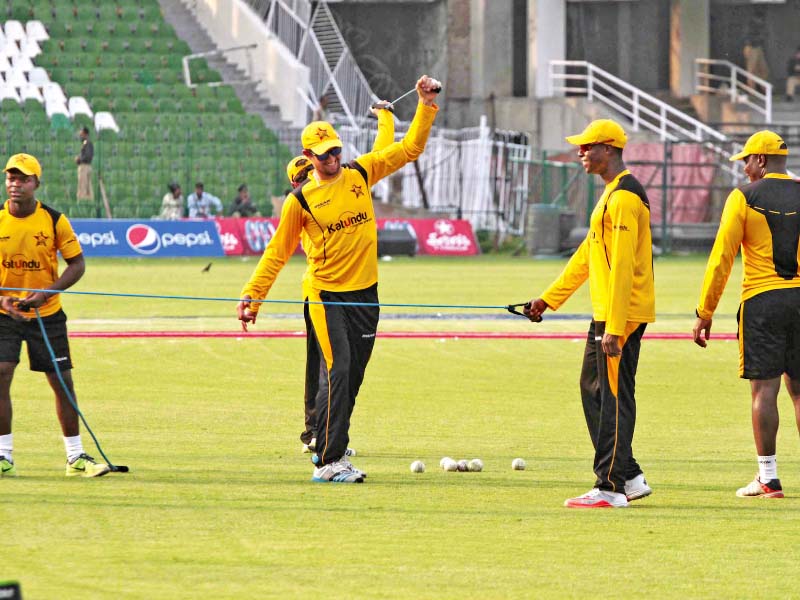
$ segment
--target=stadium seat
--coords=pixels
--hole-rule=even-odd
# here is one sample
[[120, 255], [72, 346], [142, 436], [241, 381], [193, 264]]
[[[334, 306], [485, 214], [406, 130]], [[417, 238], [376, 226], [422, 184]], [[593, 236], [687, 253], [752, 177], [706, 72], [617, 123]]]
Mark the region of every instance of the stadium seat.
[[33, 63], [30, 57], [20, 54], [19, 55], [11, 57], [12, 68], [21, 72], [26, 73], [32, 70], [34, 67]]
[[51, 81], [51, 82], [44, 85], [42, 91], [45, 102], [50, 102], [54, 101], [66, 103], [66, 97], [59, 83]]
[[40, 104], [44, 103], [44, 99], [39, 89], [34, 83], [29, 83], [20, 89], [20, 99], [24, 102], [29, 99], [36, 100]]
[[20, 54], [29, 58], [33, 58], [41, 54], [41, 49], [37, 41], [29, 38], [26, 38], [20, 45]]
[[91, 118], [93, 117], [93, 113], [86, 99], [80, 96], [73, 96], [69, 98], [67, 106], [68, 106], [69, 114], [73, 119], [79, 114], [84, 114]]
[[59, 114], [63, 115], [69, 119], [69, 112], [67, 107], [65, 103], [54, 100], [46, 100], [45, 106], [47, 115], [52, 121], [54, 115]]
[[9, 59], [5, 56], [0, 55], [0, 72], [4, 73], [12, 68]]
[[4, 28], [5, 37], [7, 41], [19, 42], [26, 39], [27, 35], [23, 26], [20, 21], [14, 19], [6, 21]]
[[[16, 88], [12, 86], [6, 85], [0, 85], [0, 100], [4, 101], [7, 100], [14, 100], [18, 105], [21, 100], [18, 92]], [[3, 110], [7, 110], [6, 109], [4, 104]]]
[[7, 40], [5, 44], [0, 49], [0, 55], [5, 56], [9, 58], [19, 55], [19, 48], [15, 42]]
[[20, 88], [28, 83], [28, 81], [23, 72], [22, 72], [13, 68], [5, 73], [5, 81], [6, 85], [11, 87]]
[[49, 39], [49, 35], [42, 21], [38, 20], [31, 20], [26, 23], [26, 33], [28, 39], [37, 42], [41, 42]]
[[28, 79], [30, 83], [35, 85], [41, 88], [51, 81], [50, 80], [46, 70], [42, 67], [35, 67], [28, 73]]

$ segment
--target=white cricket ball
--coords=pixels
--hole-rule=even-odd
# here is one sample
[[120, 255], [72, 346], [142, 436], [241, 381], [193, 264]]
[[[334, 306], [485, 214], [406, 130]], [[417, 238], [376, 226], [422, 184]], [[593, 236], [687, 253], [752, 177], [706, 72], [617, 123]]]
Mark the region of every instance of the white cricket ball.
[[469, 461], [468, 466], [468, 470], [471, 472], [478, 472], [482, 471], [484, 465], [481, 459], [476, 458]]
[[459, 460], [457, 463], [457, 470], [460, 472], [464, 472], [468, 471], [468, 461], [466, 460]]
[[526, 462], [524, 459], [520, 458], [515, 458], [512, 462], [512, 469], [515, 470], [525, 470], [526, 466]]
[[412, 462], [410, 466], [410, 469], [412, 473], [424, 473], [425, 469], [425, 464], [421, 461], [417, 460], [417, 461]]
[[446, 457], [446, 456], [441, 459], [439, 464], [440, 468], [444, 469], [445, 464], [450, 461], [452, 461], [453, 460], [449, 457]]
[[458, 470], [458, 466], [455, 460], [449, 458], [445, 461], [443, 461], [442, 468], [443, 470], [448, 471], [456, 471]]

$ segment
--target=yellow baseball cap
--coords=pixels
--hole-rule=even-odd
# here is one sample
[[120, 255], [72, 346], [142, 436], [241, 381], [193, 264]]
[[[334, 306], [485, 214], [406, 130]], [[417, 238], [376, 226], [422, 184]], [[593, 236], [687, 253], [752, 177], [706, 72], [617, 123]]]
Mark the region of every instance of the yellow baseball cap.
[[619, 124], [612, 120], [606, 119], [592, 121], [582, 133], [566, 137], [566, 141], [573, 145], [580, 146], [586, 144], [607, 144], [619, 148], [624, 148], [627, 141], [627, 137], [623, 129]]
[[17, 169], [26, 175], [35, 175], [39, 178], [41, 178], [42, 169], [40, 164], [34, 156], [28, 154], [20, 153], [10, 157], [4, 169], [6, 172], [13, 169]]
[[337, 133], [329, 122], [321, 121], [314, 121], [305, 127], [301, 136], [302, 145], [304, 149], [309, 150], [315, 154], [322, 154], [335, 147], [342, 147], [342, 143]]
[[295, 183], [296, 179], [300, 173], [304, 171], [310, 167], [312, 163], [307, 157], [301, 155], [293, 158], [288, 164], [286, 170], [290, 183]]
[[746, 142], [741, 152], [735, 154], [730, 157], [729, 161], [737, 161], [753, 154], [776, 155], [788, 155], [788, 147], [782, 138], [774, 132], [767, 130], [762, 130], [753, 134]]

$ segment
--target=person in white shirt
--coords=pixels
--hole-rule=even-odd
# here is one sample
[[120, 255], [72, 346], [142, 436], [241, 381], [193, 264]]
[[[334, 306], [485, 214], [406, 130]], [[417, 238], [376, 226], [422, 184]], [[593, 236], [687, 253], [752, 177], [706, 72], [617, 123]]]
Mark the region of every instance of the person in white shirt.
[[205, 219], [214, 217], [216, 215], [221, 215], [223, 211], [223, 205], [220, 199], [208, 193], [204, 192], [204, 186], [202, 182], [195, 183], [195, 191], [187, 197], [188, 214], [189, 218], [196, 218]]

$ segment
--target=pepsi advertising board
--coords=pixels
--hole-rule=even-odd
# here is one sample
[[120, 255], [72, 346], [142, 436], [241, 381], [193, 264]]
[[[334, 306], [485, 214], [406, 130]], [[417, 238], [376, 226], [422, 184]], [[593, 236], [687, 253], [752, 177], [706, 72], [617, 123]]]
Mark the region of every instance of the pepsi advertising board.
[[86, 257], [203, 257], [224, 256], [223, 250], [214, 221], [197, 221], [191, 220], [179, 221], [73, 219], [71, 223]]

